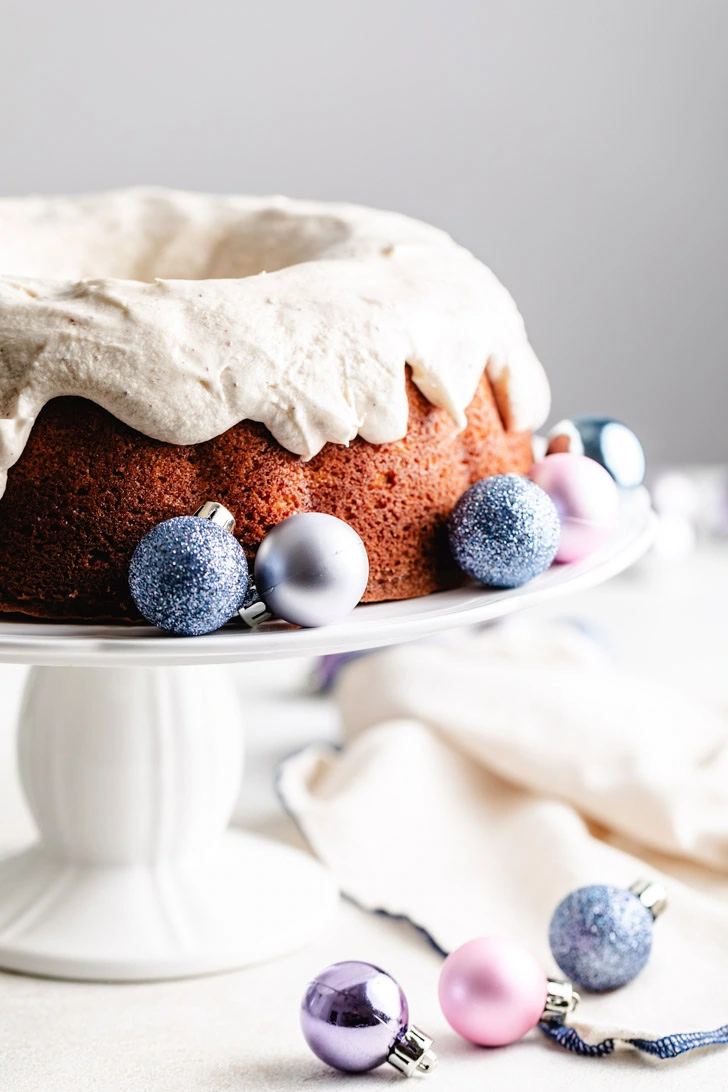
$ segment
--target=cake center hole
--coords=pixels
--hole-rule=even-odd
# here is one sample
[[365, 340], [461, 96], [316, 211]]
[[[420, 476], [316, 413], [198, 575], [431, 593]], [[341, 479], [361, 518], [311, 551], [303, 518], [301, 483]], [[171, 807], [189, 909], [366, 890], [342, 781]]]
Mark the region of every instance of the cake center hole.
[[124, 194], [105, 202], [88, 198], [65, 208], [63, 216], [22, 214], [0, 221], [0, 275], [59, 280], [113, 278], [150, 282], [156, 279], [237, 279], [280, 270], [325, 256], [350, 236], [351, 227], [335, 215], [301, 213], [272, 203], [268, 207], [199, 202], [186, 207], [152, 197], [123, 203]]

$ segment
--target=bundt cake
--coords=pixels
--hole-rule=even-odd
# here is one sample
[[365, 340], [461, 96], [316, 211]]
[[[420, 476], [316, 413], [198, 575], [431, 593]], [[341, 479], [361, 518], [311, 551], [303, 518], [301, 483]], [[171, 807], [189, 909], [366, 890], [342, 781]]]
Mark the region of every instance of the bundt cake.
[[487, 268], [440, 230], [399, 215], [344, 205], [134, 189], [88, 197], [0, 199], [0, 492], [0, 611], [46, 619], [119, 620], [136, 618], [126, 581], [127, 563], [140, 537], [160, 520], [195, 510], [204, 499], [220, 499], [236, 517], [236, 534], [250, 557], [268, 528], [296, 511], [326, 511], [351, 523], [365, 541], [371, 564], [366, 600], [412, 597], [451, 586], [458, 580], [447, 552], [443, 525], [457, 498], [475, 480], [494, 473], [527, 471], [531, 463], [531, 433], [548, 415], [549, 387], [510, 295]]

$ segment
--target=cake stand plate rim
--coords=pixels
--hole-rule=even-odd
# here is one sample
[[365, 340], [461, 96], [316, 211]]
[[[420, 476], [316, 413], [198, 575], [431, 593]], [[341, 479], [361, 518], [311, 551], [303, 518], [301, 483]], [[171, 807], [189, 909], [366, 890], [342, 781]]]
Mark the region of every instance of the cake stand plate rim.
[[619, 525], [607, 543], [591, 556], [575, 564], [555, 566], [523, 587], [498, 591], [471, 585], [419, 598], [361, 605], [339, 623], [316, 629], [299, 629], [276, 622], [251, 632], [234, 623], [211, 635], [195, 638], [168, 637], [152, 627], [83, 625], [14, 621], [0, 622], [0, 662], [56, 666], [165, 666], [247, 662], [360, 650], [424, 638], [449, 629], [486, 622], [601, 583], [628, 568], [646, 553], [654, 540], [657, 522], [647, 490], [643, 487], [621, 495]]

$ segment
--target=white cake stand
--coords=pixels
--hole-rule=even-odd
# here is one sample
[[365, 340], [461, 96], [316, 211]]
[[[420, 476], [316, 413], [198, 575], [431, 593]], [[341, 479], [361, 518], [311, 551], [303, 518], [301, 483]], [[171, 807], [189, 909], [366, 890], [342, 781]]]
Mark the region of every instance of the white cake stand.
[[602, 550], [581, 564], [554, 568], [522, 589], [500, 592], [471, 587], [408, 601], [360, 606], [343, 622], [318, 630], [299, 630], [277, 622], [250, 632], [236, 625], [204, 638], [174, 639], [148, 627], [73, 626], [7, 622], [0, 625], [0, 661], [32, 664], [20, 719], [18, 752], [22, 783], [41, 835], [36, 845], [0, 863], [0, 966], [6, 969], [72, 979], [131, 980], [171, 978], [225, 970], [272, 958], [301, 946], [326, 927], [335, 910], [337, 894], [331, 877], [311, 856], [227, 827], [238, 792], [242, 763], [242, 725], [245, 714], [221, 664], [366, 648], [424, 637], [449, 628], [485, 621], [600, 582], [632, 564], [649, 547], [654, 521], [647, 494], [641, 490], [624, 497], [618, 531]]

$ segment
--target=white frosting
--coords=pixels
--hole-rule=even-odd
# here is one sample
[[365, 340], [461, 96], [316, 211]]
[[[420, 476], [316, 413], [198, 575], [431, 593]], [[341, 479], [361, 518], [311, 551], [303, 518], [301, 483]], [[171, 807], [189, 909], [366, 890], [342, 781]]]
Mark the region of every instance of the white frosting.
[[133, 189], [86, 197], [0, 199], [0, 492], [8, 469], [20, 455], [38, 412], [52, 398], [66, 394], [87, 397], [147, 436], [178, 445], [207, 441], [245, 418], [263, 422], [282, 446], [308, 459], [329, 442], [346, 444], [358, 434], [374, 444], [400, 439], [407, 431], [405, 363], [411, 367], [414, 381], [431, 403], [446, 408], [459, 426], [486, 366], [507, 428], [536, 429], [549, 413], [549, 388], [513, 300], [489, 269], [438, 229], [400, 215], [352, 206], [263, 198], [212, 196], [151, 189]]

